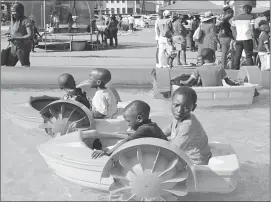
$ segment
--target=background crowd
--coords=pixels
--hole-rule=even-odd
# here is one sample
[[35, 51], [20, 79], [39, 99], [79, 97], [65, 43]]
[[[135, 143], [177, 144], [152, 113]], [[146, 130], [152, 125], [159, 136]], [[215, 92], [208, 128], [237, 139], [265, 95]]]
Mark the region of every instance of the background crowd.
[[[156, 63], [156, 67], [160, 68], [165, 67], [173, 67], [172, 62], [176, 57], [178, 65], [187, 65], [186, 58], [186, 50], [188, 46], [191, 51], [195, 51], [197, 46], [197, 64], [202, 65], [201, 56], [201, 51], [205, 48], [209, 48], [215, 51], [221, 51], [221, 58], [220, 62], [223, 68], [234, 69], [238, 70], [243, 65], [253, 65], [257, 64], [262, 70], [266, 70], [270, 69], [270, 65], [268, 65], [270, 60], [269, 40], [270, 24], [270, 12], [261, 13], [255, 18], [252, 14], [252, 7], [249, 5], [243, 5], [241, 14], [234, 16], [234, 10], [228, 5], [223, 8], [220, 16], [215, 16], [211, 11], [207, 12], [200, 18], [197, 16], [193, 16], [172, 14], [168, 11], [159, 11], [159, 19], [156, 20], [155, 25], [155, 38], [157, 42]], [[166, 56], [167, 60], [162, 59]]]

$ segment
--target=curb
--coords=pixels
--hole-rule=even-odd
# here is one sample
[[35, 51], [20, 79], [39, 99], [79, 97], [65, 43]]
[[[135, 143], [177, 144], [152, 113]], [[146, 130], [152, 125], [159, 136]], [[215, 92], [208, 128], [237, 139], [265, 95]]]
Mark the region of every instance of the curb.
[[[75, 79], [77, 84], [84, 80], [88, 79], [90, 73], [93, 68], [83, 67], [61, 67], [57, 66], [37, 67], [10, 67], [3, 66], [1, 69], [1, 88], [18, 88], [16, 87], [24, 88], [58, 88], [57, 80], [59, 76], [64, 73], [69, 73], [73, 75]], [[110, 70], [112, 77], [111, 85], [115, 87], [126, 88], [152, 88], [152, 80], [151, 73], [153, 68], [140, 69], [136, 68], [130, 68], [126, 69], [122, 68], [110, 68]]]

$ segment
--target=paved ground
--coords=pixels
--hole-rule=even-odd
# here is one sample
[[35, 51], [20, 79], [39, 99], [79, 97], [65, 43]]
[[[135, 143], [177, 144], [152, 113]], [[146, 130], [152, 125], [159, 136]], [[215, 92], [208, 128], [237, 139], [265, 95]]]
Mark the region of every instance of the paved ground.
[[[37, 52], [31, 54], [31, 66], [48, 66], [52, 65], [63, 66], [79, 66], [100, 67], [104, 67], [108, 68], [112, 67], [131, 68], [133, 67], [138, 68], [151, 68], [155, 67], [155, 63], [156, 42], [154, 39], [154, 28], [147, 28], [135, 32], [134, 34], [121, 36], [119, 38], [119, 47], [116, 49], [107, 49], [91, 51], [70, 52], [68, 51], [49, 51], [47, 52], [43, 49], [36, 49]], [[193, 52], [187, 52], [187, 62], [196, 62], [196, 57], [197, 53]], [[1, 37], [1, 47], [6, 47], [7, 42], [5, 37]], [[218, 57], [220, 56], [220, 53], [217, 53]], [[20, 66], [19, 62], [16, 66]]]

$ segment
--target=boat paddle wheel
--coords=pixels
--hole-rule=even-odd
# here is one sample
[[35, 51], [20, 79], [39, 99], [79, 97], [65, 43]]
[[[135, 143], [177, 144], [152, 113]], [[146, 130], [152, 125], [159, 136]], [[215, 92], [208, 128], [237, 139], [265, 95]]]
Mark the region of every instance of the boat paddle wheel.
[[189, 175], [189, 167], [186, 161], [178, 153], [174, 153], [176, 149], [171, 149], [168, 142], [159, 139], [149, 138], [144, 138], [131, 141], [125, 144], [116, 150], [107, 162], [102, 174], [102, 178], [112, 177], [114, 181], [109, 188], [110, 194], [113, 197], [119, 196], [123, 202], [132, 200], [141, 201], [175, 201], [178, 197], [185, 196], [188, 192], [186, 185], [186, 181]]
[[76, 101], [70, 100], [59, 100], [54, 102], [53, 102], [43, 108], [40, 112], [44, 121], [45, 122], [38, 127], [45, 129], [46, 133], [53, 137], [60, 135], [64, 135], [73, 131], [78, 130], [95, 129], [95, 123], [92, 115], [89, 109], [82, 104]]

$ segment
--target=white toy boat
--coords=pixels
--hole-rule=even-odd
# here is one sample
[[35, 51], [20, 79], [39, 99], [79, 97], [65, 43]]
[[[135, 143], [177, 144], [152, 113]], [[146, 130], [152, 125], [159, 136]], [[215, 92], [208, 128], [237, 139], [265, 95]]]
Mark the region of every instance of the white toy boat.
[[228, 193], [233, 191], [236, 187], [239, 170], [239, 166], [238, 159], [233, 149], [228, 145], [217, 143], [210, 143], [213, 156], [210, 160], [208, 165], [194, 165], [187, 155], [177, 147], [169, 142], [154, 138], [143, 138], [134, 140], [126, 143], [117, 149], [110, 157], [106, 156], [96, 159], [92, 159], [91, 155], [93, 151], [93, 143], [96, 138], [100, 138], [103, 148], [115, 145], [119, 141], [127, 135], [112, 133], [99, 133], [93, 129], [88, 131], [78, 131], [62, 136], [57, 137], [39, 146], [38, 150], [48, 164], [56, 174], [72, 182], [85, 186], [98, 189], [110, 191], [111, 195], [116, 195], [120, 194], [123, 200], [127, 201], [131, 199], [140, 200], [160, 199], [164, 201], [176, 200], [176, 197], [180, 197], [185, 195], [189, 192], [207, 192]]
[[[225, 106], [244, 105], [248, 105], [252, 104], [255, 90], [258, 85], [254, 83], [253, 84], [249, 83], [244, 83], [244, 85], [238, 86], [229, 86], [229, 85], [214, 87], [193, 87], [197, 94], [198, 100], [198, 106]], [[155, 98], [169, 98], [172, 94], [179, 86], [175, 85], [171, 85], [171, 80], [180, 75], [181, 74], [189, 74], [193, 72], [193, 69], [187, 69], [181, 68], [176, 70], [160, 69], [156, 69], [154, 73], [153, 86], [155, 94]], [[236, 79], [239, 71], [235, 70], [228, 70], [227, 73], [232, 78]], [[237, 77], [242, 79], [241, 73], [242, 75], [243, 69]]]
[[[244, 105], [248, 105], [252, 104], [254, 96], [254, 93], [257, 85], [255, 85], [248, 83], [244, 83], [244, 85], [240, 86], [230, 86], [228, 85], [216, 87], [193, 87], [197, 94], [198, 101], [198, 105], [200, 106], [204, 105], [219, 106], [225, 106]], [[171, 87], [171, 95], [178, 88], [181, 86], [173, 85]]]
[[[34, 97], [27, 98], [26, 101], [22, 100], [18, 103], [13, 103], [7, 102], [2, 105], [6, 113], [12, 121], [14, 123], [22, 127], [29, 129], [34, 129], [38, 128], [42, 129], [41, 131], [45, 129], [46, 133], [55, 136], [59, 131], [62, 135], [72, 131], [76, 128], [78, 130], [95, 129], [102, 132], [112, 132], [127, 131], [127, 125], [126, 121], [122, 118], [121, 114], [123, 109], [129, 102], [120, 102], [120, 98], [118, 93], [114, 88], [110, 87], [119, 102], [118, 103], [118, 112], [114, 118], [110, 119], [94, 119], [92, 114], [90, 110], [84, 105], [79, 102], [71, 100], [62, 100], [58, 97], [52, 97], [45, 95]], [[85, 81], [77, 86], [81, 87], [87, 91], [87, 95], [92, 98], [95, 92], [90, 88], [88, 88], [88, 83]]]
[[[9, 103], [4, 105], [3, 107], [7, 115], [8, 115], [12, 122], [22, 127], [29, 129], [37, 128], [44, 129], [48, 134], [52, 135], [55, 133], [62, 131], [65, 133], [71, 132], [68, 129], [69, 125], [76, 124], [77, 129], [96, 129], [102, 132], [112, 132], [123, 131], [127, 130], [127, 124], [125, 120], [120, 116], [112, 119], [94, 119], [92, 114], [90, 110], [82, 104], [76, 101], [70, 100], [60, 100], [56, 97], [51, 97], [44, 95], [45, 96], [34, 97], [30, 97], [29, 101], [22, 102], [18, 103]], [[118, 106], [119, 113], [121, 116], [121, 111], [126, 103], [119, 103]]]

